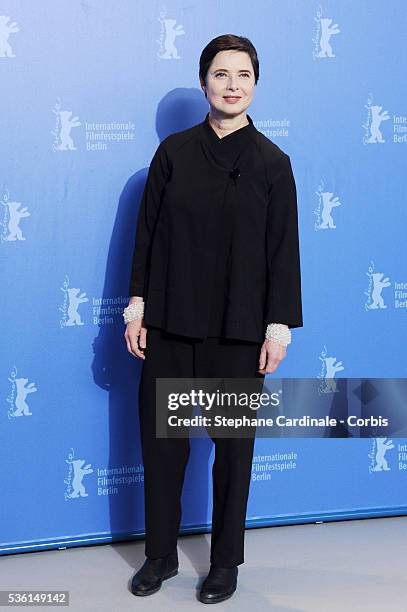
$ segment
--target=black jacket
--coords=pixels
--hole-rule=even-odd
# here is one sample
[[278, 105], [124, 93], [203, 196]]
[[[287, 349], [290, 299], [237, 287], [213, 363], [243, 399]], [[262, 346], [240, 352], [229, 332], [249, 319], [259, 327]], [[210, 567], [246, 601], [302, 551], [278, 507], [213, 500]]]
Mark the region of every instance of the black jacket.
[[254, 127], [251, 117], [247, 115], [249, 124], [220, 139], [209, 123], [209, 112], [204, 121], [190, 128], [166, 137], [159, 145], [151, 162], [138, 216], [129, 292], [131, 296], [143, 296], [145, 301], [144, 322], [188, 337], [203, 338], [212, 335], [262, 342], [268, 323], [283, 323], [292, 328], [303, 326], [302, 312], [296, 188], [289, 156]]

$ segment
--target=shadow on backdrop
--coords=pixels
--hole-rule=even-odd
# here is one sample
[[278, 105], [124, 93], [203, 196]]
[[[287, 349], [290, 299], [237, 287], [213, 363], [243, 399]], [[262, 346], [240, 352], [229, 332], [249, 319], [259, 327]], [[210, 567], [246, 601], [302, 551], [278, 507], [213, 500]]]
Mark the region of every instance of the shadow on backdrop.
[[[121, 313], [112, 325], [100, 325], [93, 343], [94, 354], [92, 369], [95, 384], [109, 393], [109, 468], [120, 468], [124, 466], [138, 466], [142, 463], [138, 411], [138, 388], [141, 370], [141, 361], [128, 353], [124, 337], [125, 327]], [[102, 298], [121, 296], [127, 299], [138, 212], [148, 172], [148, 167], [139, 170], [128, 179], [120, 196], [105, 265], [105, 277]], [[209, 502], [208, 495], [208, 471], [207, 466], [212, 449], [212, 443], [209, 439], [191, 440], [191, 453], [187, 469], [182, 499], [183, 509], [182, 521], [191, 532], [210, 531], [206, 523]], [[150, 162], [159, 143], [167, 136], [191, 127], [203, 121], [209, 108], [201, 90], [194, 88], [177, 88], [168, 93], [158, 104], [155, 126], [158, 141], [146, 155]], [[110, 512], [110, 528], [113, 541], [133, 540], [139, 537], [144, 540], [144, 497], [142, 484], [119, 487], [120, 495], [109, 494]], [[203, 546], [198, 558], [190, 560], [197, 569], [207, 566], [209, 555], [208, 547]], [[117, 552], [123, 556], [128, 556], [127, 560], [130, 566], [137, 567], [144, 558], [135, 559], [135, 554], [122, 547], [117, 547]], [[196, 515], [201, 517], [201, 525], [194, 519]], [[139, 149], [144, 150], [143, 143], [138, 142]], [[99, 535], [110, 537], [108, 533]]]

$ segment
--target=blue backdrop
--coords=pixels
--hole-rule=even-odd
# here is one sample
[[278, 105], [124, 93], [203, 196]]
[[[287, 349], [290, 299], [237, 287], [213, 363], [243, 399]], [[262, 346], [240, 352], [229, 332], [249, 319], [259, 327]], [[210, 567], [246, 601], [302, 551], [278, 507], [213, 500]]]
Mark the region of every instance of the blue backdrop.
[[[332, 0], [321, 4], [262, 0], [252, 3], [237, 0], [154, 3], [143, 1], [72, 0], [35, 2], [3, 0], [0, 7], [1, 235], [2, 334], [1, 373], [1, 553], [144, 536], [143, 473], [138, 425], [137, 392], [141, 363], [126, 352], [122, 311], [128, 300], [128, 283], [138, 207], [149, 163], [158, 144], [167, 135], [202, 121], [209, 108], [198, 83], [199, 52], [214, 37], [228, 32], [250, 37], [260, 58], [260, 76], [250, 114], [259, 129], [291, 156], [298, 191], [304, 326], [295, 331], [285, 359], [272, 377], [405, 377], [407, 328], [406, 205], [407, 90], [402, 60], [406, 53], [407, 14], [402, 0], [360, 2]], [[405, 439], [262, 439], [256, 441], [247, 525], [265, 525], [406, 513]], [[212, 442], [208, 439], [194, 439], [183, 496], [183, 532], [210, 529]]]

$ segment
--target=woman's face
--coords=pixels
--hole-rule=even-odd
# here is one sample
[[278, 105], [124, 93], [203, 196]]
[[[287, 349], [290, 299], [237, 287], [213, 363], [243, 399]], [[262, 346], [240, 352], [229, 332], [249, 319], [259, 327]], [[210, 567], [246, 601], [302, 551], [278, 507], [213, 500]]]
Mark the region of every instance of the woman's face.
[[244, 112], [249, 106], [252, 100], [254, 94], [255, 82], [254, 72], [250, 57], [246, 52], [233, 50], [225, 50], [217, 53], [212, 62], [207, 73], [206, 80], [206, 84], [201, 85], [203, 89], [207, 94], [207, 99], [210, 106], [216, 110], [218, 114], [223, 114], [229, 117], [238, 115]]

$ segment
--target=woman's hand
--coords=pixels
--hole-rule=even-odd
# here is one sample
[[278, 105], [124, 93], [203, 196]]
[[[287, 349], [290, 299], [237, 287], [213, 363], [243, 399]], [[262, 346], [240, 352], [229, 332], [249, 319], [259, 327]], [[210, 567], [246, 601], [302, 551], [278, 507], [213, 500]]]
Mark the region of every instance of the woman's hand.
[[279, 364], [286, 356], [286, 347], [279, 344], [271, 340], [266, 339], [263, 344], [261, 349], [259, 361], [259, 371], [261, 374], [265, 374], [274, 372], [277, 368]]
[[127, 350], [134, 356], [145, 360], [144, 350], [147, 344], [147, 331], [146, 327], [144, 327], [142, 319], [134, 319], [128, 323], [127, 322], [126, 329], [125, 334], [124, 334], [127, 346]]

